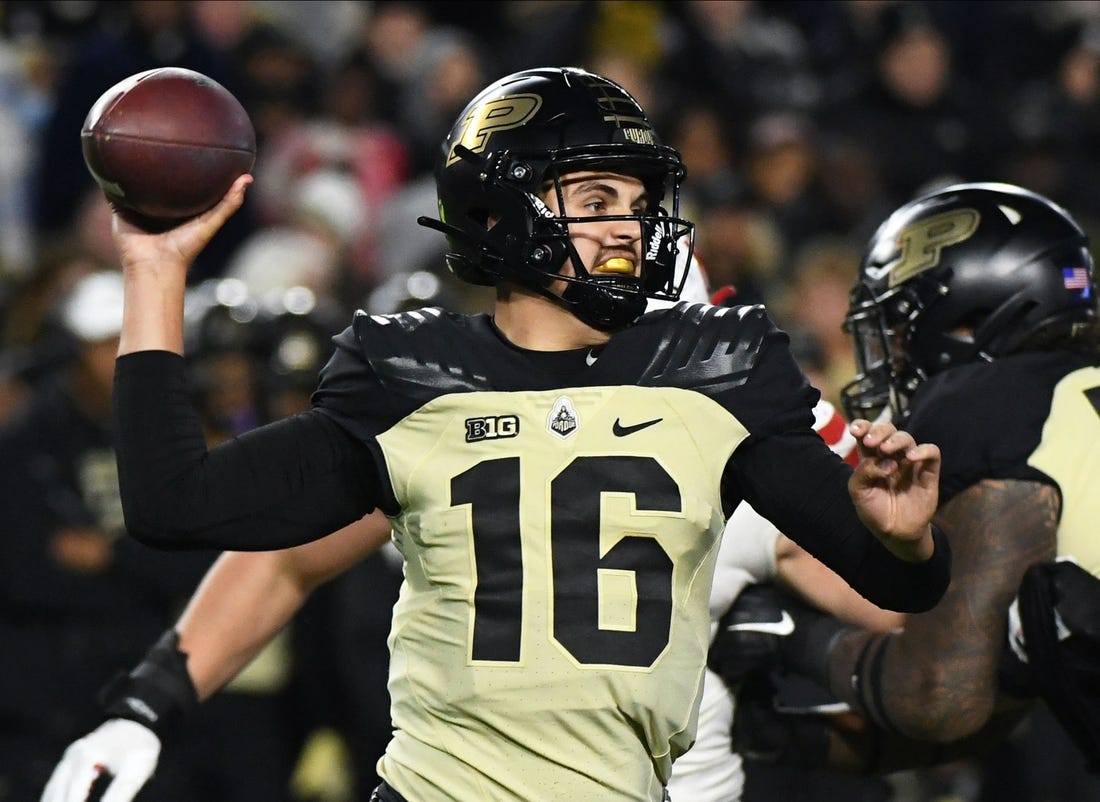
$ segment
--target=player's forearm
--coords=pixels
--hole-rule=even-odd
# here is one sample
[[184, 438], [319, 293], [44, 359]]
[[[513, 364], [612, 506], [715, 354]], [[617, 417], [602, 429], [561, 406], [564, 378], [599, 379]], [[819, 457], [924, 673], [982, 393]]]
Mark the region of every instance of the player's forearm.
[[189, 655], [188, 669], [200, 699], [205, 699], [230, 680], [289, 622], [314, 589], [336, 576], [387, 542], [391, 531], [389, 520], [376, 512], [324, 538], [295, 548], [265, 552], [228, 552], [222, 555], [208, 573], [178, 623], [181, 650]]
[[142, 350], [162, 350], [183, 354], [183, 310], [186, 285], [186, 265], [139, 265], [124, 270], [125, 288], [123, 321], [118, 354], [122, 355]]
[[789, 538], [780, 534], [776, 547], [776, 577], [778, 582], [792, 592], [800, 596], [821, 610], [831, 614], [844, 622], [882, 633], [903, 626], [906, 617], [902, 614], [878, 607], [854, 591], [843, 579]]
[[179, 649], [188, 655], [187, 668], [200, 700], [205, 700], [237, 675], [248, 663], [291, 619], [309, 595], [311, 584], [294, 570], [293, 560], [284, 552], [229, 552], [220, 557], [205, 578], [177, 624], [180, 640]]
[[973, 640], [949, 654], [944, 652], [942, 644], [951, 628], [962, 624], [938, 624], [945, 634], [943, 639], [914, 638], [909, 630], [917, 624], [913, 615], [902, 632], [884, 634], [850, 631], [837, 638], [831, 648], [827, 683], [836, 696], [864, 714], [886, 732], [922, 741], [945, 742], [961, 739], [981, 729], [990, 718], [996, 695], [996, 674], [994, 668], [984, 669], [983, 645]]
[[920, 739], [950, 741], [965, 737], [985, 726], [996, 704], [997, 672], [1004, 646], [1007, 610], [1027, 565], [1053, 557], [1058, 506], [1057, 492], [1051, 487], [1032, 482], [984, 480], [950, 500], [937, 518], [950, 528], [954, 541], [955, 578], [941, 602], [930, 612], [909, 618], [903, 633], [890, 637], [849, 634], [839, 639], [830, 658], [830, 683], [834, 691], [864, 710], [884, 726]]

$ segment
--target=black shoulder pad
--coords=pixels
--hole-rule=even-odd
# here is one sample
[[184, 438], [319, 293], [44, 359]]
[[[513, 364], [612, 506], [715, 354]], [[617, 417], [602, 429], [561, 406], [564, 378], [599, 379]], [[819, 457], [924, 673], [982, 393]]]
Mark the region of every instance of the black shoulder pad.
[[760, 358], [768, 335], [780, 334], [761, 304], [724, 307], [697, 304], [680, 304], [665, 311], [665, 321], [659, 342], [652, 359], [644, 371], [642, 383], [700, 389], [707, 386], [714, 392], [721, 392], [744, 383]]
[[487, 389], [488, 381], [487, 372], [478, 365], [477, 354], [479, 349], [472, 347], [473, 334], [465, 317], [433, 307], [387, 315], [371, 315], [361, 311], [356, 313], [353, 328], [363, 354], [381, 385], [388, 392], [416, 400], [417, 406], [438, 395]]

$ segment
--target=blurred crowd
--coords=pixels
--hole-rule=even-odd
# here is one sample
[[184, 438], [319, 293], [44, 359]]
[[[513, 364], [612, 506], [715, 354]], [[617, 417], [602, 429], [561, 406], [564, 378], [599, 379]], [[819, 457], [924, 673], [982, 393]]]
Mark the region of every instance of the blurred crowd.
[[[487, 297], [445, 273], [442, 235], [416, 225], [417, 216], [436, 214], [432, 168], [438, 147], [461, 107], [487, 82], [523, 67], [578, 64], [615, 79], [635, 94], [688, 166], [684, 215], [698, 223], [697, 249], [713, 287], [732, 285], [743, 303], [765, 302], [791, 337], [808, 375], [830, 401], [854, 372], [850, 344], [841, 327], [863, 244], [886, 213], [922, 189], [959, 180], [1002, 180], [1020, 184], [1062, 203], [1088, 228], [1100, 230], [1100, 186], [1091, 173], [1100, 139], [1100, 6], [1092, 2], [905, 2], [878, 0], [623, 2], [278, 2], [223, 0], [61, 3], [30, 0], [0, 4], [0, 441], [7, 486], [0, 498], [0, 708], [0, 802], [21, 801], [13, 756], [25, 755], [43, 781], [66, 742], [86, 731], [94, 712], [94, 688], [137, 659], [176, 614], [213, 555], [196, 555], [187, 563], [132, 549], [120, 531], [105, 391], [109, 397], [111, 328], [81, 328], [75, 291], [117, 268], [110, 238], [110, 210], [83, 164], [79, 135], [86, 112], [103, 91], [132, 73], [169, 64], [203, 72], [229, 88], [248, 110], [257, 132], [256, 180], [240, 213], [220, 232], [190, 273], [188, 357], [212, 441], [299, 409], [335, 334], [359, 307], [377, 313], [431, 304], [477, 312]], [[180, 775], [209, 775], [193, 800], [349, 800], [373, 783], [373, 760], [386, 741], [385, 614], [400, 580], [398, 563], [384, 552], [323, 590], [258, 666], [204, 711]], [[1097, 786], [1068, 771], [1040, 773], [1064, 742], [1049, 722], [1039, 719], [990, 761], [912, 775], [895, 790], [897, 800], [1098, 800]], [[109, 281], [87, 306], [112, 309]], [[228, 742], [237, 758], [231, 766], [210, 756]], [[256, 783], [251, 792], [228, 785], [229, 775]]]

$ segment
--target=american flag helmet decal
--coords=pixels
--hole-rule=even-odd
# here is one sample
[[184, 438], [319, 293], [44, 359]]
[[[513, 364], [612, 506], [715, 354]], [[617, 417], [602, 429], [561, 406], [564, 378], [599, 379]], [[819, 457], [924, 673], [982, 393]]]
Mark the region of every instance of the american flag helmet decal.
[[1088, 270], [1082, 266], [1062, 268], [1063, 278], [1063, 283], [1066, 289], [1080, 291], [1083, 293], [1083, 297], [1089, 297], [1091, 286]]

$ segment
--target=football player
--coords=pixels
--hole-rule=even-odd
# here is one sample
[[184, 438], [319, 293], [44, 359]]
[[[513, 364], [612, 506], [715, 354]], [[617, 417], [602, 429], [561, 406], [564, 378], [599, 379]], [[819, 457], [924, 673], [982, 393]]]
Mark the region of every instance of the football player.
[[1007, 735], [1041, 696], [1081, 750], [1089, 767], [1100, 770], [1100, 709], [1095, 692], [1100, 671], [1100, 545], [1094, 531], [1100, 516], [1100, 361], [1094, 269], [1084, 230], [1065, 210], [1040, 195], [1010, 184], [972, 183], [945, 187], [904, 205], [885, 221], [869, 243], [846, 321], [861, 371], [843, 393], [848, 414], [868, 416], [884, 408], [916, 436], [941, 444], [943, 456], [939, 521], [950, 534], [955, 557], [953, 579], [942, 601], [929, 612], [909, 616], [902, 632], [875, 634], [847, 627], [796, 605], [786, 605], [797, 624], [815, 636], [775, 640], [788, 669], [812, 675], [874, 725], [859, 733], [837, 729], [830, 742], [802, 726], [805, 742], [766, 743], [761, 738], [795, 731], [785, 726], [746, 728], [754, 752], [795, 760], [823, 763], [829, 748], [835, 766], [878, 772], [941, 762], [978, 752]]
[[[120, 479], [130, 535], [163, 548], [291, 549], [273, 575], [236, 573], [230, 556], [200, 590], [189, 613], [109, 697], [107, 728], [155, 731], [218, 689], [293, 611], [287, 602], [340, 561], [310, 561], [312, 542], [381, 509], [405, 561], [405, 580], [392, 616], [390, 682], [394, 735], [379, 764], [378, 800], [662, 800], [672, 761], [692, 744], [710, 630], [707, 599], [725, 518], [743, 499], [880, 606], [912, 611], [932, 607], [948, 585], [951, 553], [944, 534], [930, 522], [938, 494], [939, 451], [889, 424], [851, 423], [862, 457], [854, 472], [812, 429], [815, 392], [763, 308], [681, 304], [644, 315], [647, 299], [677, 299], [676, 257], [694, 226], [678, 217], [678, 194], [685, 172], [678, 153], [660, 143], [644, 111], [621, 86], [582, 69], [547, 68], [522, 71], [494, 82], [470, 102], [443, 143], [436, 175], [440, 220], [420, 220], [447, 235], [449, 267], [460, 279], [497, 288], [491, 313], [463, 316], [432, 308], [390, 315], [358, 314], [336, 341], [308, 411], [207, 450], [187, 396], [181, 357], [180, 310], [188, 265], [241, 204], [251, 177], [239, 178], [216, 209], [165, 233], [150, 234], [115, 218], [115, 237], [128, 287], [116, 385]], [[352, 552], [385, 539], [375, 533], [347, 544]]]

